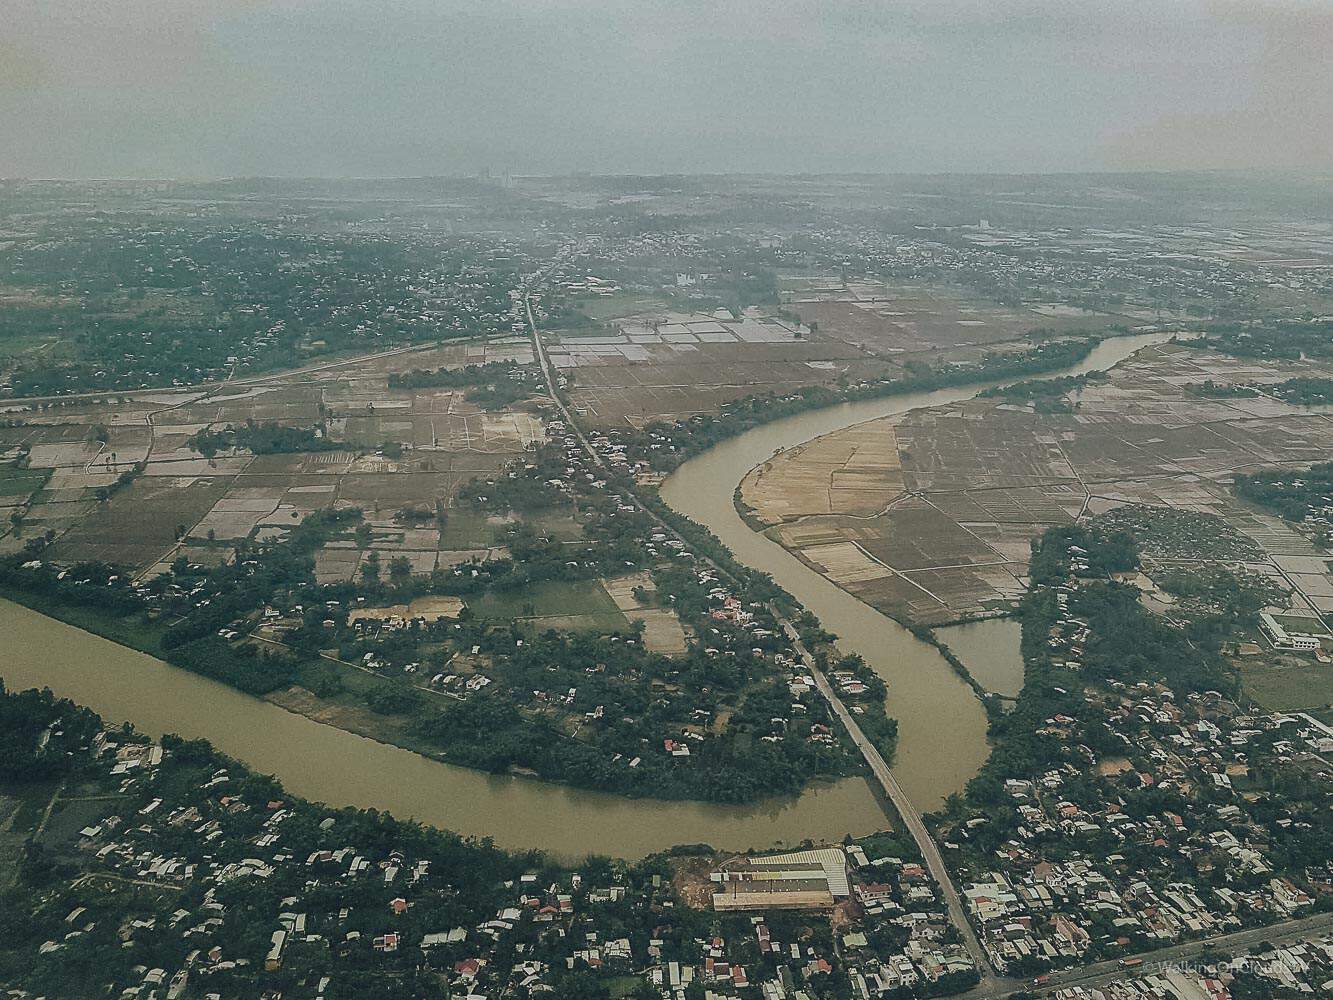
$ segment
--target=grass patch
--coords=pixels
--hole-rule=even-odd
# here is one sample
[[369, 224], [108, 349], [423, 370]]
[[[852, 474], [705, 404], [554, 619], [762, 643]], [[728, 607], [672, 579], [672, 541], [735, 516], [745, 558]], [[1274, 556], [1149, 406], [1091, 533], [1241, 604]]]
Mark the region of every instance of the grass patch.
[[606, 986], [612, 998], [622, 998], [632, 995], [643, 981], [640, 977], [629, 975], [615, 977], [607, 981]]
[[596, 581], [574, 581], [570, 582], [543, 582], [512, 591], [490, 592], [468, 601], [469, 606], [476, 617], [483, 619], [511, 620], [524, 618], [589, 616], [601, 619], [616, 620], [623, 626], [626, 621], [602, 585]]
[[487, 515], [473, 511], [463, 510], [450, 510], [446, 521], [441, 531], [440, 549], [445, 550], [460, 550], [486, 548], [496, 544], [504, 536], [502, 527], [488, 522]]
[[0, 358], [12, 358], [40, 351], [58, 342], [58, 338], [39, 334], [26, 335], [20, 334], [0, 337]]
[[594, 296], [578, 300], [577, 305], [580, 312], [595, 320], [605, 321], [646, 312], [664, 311], [669, 307], [663, 299], [654, 296], [634, 294], [617, 294], [610, 296]]
[[122, 803], [121, 799], [107, 799], [67, 801], [63, 799], [57, 802], [41, 838], [43, 846], [56, 849], [68, 849], [76, 843], [83, 828], [96, 825], [109, 816], [118, 812]]
[[581, 540], [584, 536], [583, 525], [568, 514], [548, 513], [528, 517], [524, 519], [539, 534], [547, 535], [556, 541], [574, 541]]
[[1247, 695], [1260, 704], [1273, 711], [1303, 710], [1325, 710], [1333, 706], [1333, 668], [1323, 665], [1292, 667], [1247, 665], [1241, 668], [1242, 685]]
[[86, 631], [153, 656], [161, 656], [160, 640], [166, 629], [165, 625], [148, 621], [141, 615], [133, 615], [121, 618], [95, 608], [66, 603], [49, 597], [10, 588], [0, 587], [0, 596], [30, 609]]
[[337, 701], [347, 698], [350, 703], [361, 704], [365, 692], [382, 681], [377, 677], [340, 662], [336, 662], [322, 658], [303, 660], [297, 663], [295, 683], [328, 700]]
[[1273, 619], [1279, 624], [1290, 631], [1300, 633], [1315, 635], [1327, 635], [1328, 631], [1319, 620], [1309, 616], [1273, 614]]
[[11, 466], [0, 467], [0, 496], [11, 496], [28, 495], [42, 488], [50, 477], [53, 469], [18, 469]]
[[14, 836], [25, 837], [33, 832], [59, 784], [56, 780], [30, 783], [10, 782], [0, 783], [0, 800], [4, 800], [4, 806], [0, 810], [0, 818], [10, 815], [12, 810], [13, 819], [10, 831]]

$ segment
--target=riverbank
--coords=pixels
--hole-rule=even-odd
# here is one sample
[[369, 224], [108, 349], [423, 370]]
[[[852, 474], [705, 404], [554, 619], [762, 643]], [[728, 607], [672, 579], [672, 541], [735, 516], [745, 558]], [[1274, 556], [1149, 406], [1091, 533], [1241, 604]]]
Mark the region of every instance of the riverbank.
[[[709, 530], [740, 564], [769, 577], [838, 638], [839, 651], [858, 654], [885, 681], [889, 694], [889, 713], [899, 724], [894, 773], [914, 802], [923, 810], [934, 809], [949, 793], [961, 791], [989, 755], [988, 714], [973, 682], [966, 681], [933, 643], [925, 641], [822, 576], [777, 543], [752, 530], [735, 507], [734, 493], [743, 475], [778, 453], [840, 429], [916, 409], [963, 402], [989, 386], [986, 382], [860, 401], [811, 410], [754, 427], [719, 443], [684, 464], [661, 485], [660, 497], [678, 514]], [[1146, 346], [1167, 342], [1172, 333], [1107, 338], [1072, 368], [1048, 373], [1062, 375], [1109, 368]]]
[[[687, 841], [737, 849], [830, 840], [883, 828], [884, 813], [864, 778], [850, 778], [816, 787], [793, 799], [742, 807], [624, 799], [606, 794], [468, 770], [332, 728], [56, 621], [0, 603], [0, 624], [23, 640], [3, 668], [8, 683], [48, 687], [88, 704], [107, 717], [131, 721], [148, 731], [206, 737], [225, 751], [278, 778], [300, 795], [334, 804], [370, 806], [516, 847], [540, 847], [573, 856], [591, 850], [634, 857]], [[926, 807], [965, 784], [988, 754], [986, 717], [970, 686], [955, 674], [938, 650], [826, 581], [774, 543], [748, 530], [731, 503], [738, 476], [773, 454], [775, 447], [893, 412], [969, 398], [978, 386], [837, 405], [762, 425], [693, 459], [665, 484], [660, 501], [674, 516], [691, 519], [693, 531], [750, 575], [771, 577], [773, 593], [810, 609], [829, 630], [838, 634], [843, 652], [858, 652], [888, 686], [900, 735], [895, 771], [914, 801]], [[1161, 336], [1102, 342], [1087, 362], [1108, 364]]]
[[[909, 620], [891, 610], [877, 608], [880, 614], [909, 631], [919, 640], [935, 647], [943, 658], [960, 678], [969, 685], [988, 712], [997, 710], [993, 703], [993, 696], [998, 693], [990, 690], [973, 675], [970, 669], [937, 634], [938, 629], [954, 625], [960, 625], [997, 619], [1006, 616], [992, 615], [987, 618], [963, 619], [934, 626], [929, 626]], [[772, 527], [761, 520], [743, 498], [743, 479], [733, 492], [733, 505], [739, 517], [754, 532], [768, 537], [777, 544], [782, 544], [765, 533]], [[813, 572], [820, 572], [798, 551], [788, 550]], [[850, 596], [856, 598], [850, 591], [840, 588]]]
[[165, 629], [145, 622], [130, 622], [110, 615], [98, 608], [70, 603], [47, 595], [0, 585], [0, 600], [9, 601], [73, 627], [154, 657], [160, 656], [160, 640]]
[[513, 849], [539, 848], [563, 858], [578, 858], [592, 852], [634, 859], [684, 843], [705, 843], [724, 851], [796, 846], [806, 841], [832, 842], [881, 830], [888, 825], [880, 803], [865, 777], [811, 785], [798, 797], [739, 806], [632, 799], [517, 777], [491, 775], [453, 765], [329, 726], [0, 598], [0, 630], [8, 639], [0, 675], [9, 689], [44, 687], [89, 706], [108, 720], [127, 721], [154, 737], [173, 732], [188, 738], [202, 738], [261, 773], [274, 775], [294, 794], [329, 805], [379, 809]]

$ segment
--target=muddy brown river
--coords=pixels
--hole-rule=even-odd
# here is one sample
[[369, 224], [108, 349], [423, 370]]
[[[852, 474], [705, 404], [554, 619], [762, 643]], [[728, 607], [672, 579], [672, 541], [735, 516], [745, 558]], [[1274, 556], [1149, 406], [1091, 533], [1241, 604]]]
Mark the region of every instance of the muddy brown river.
[[[373, 807], [518, 849], [541, 848], [569, 858], [595, 852], [633, 858], [677, 844], [702, 842], [731, 849], [795, 844], [805, 839], [834, 841], [884, 828], [886, 819], [868, 783], [860, 777], [811, 787], [799, 797], [742, 807], [627, 799], [519, 778], [489, 776], [328, 727], [7, 601], [0, 600], [0, 676], [11, 690], [41, 686], [93, 708], [110, 721], [128, 721], [155, 737], [167, 732], [202, 738], [262, 773], [274, 774], [292, 793], [335, 806]], [[927, 810], [972, 777], [986, 755], [984, 714], [975, 697], [931, 647], [914, 639], [906, 630], [817, 575], [776, 544], [750, 530], [735, 512], [731, 497], [742, 476], [774, 452], [865, 420], [968, 398], [982, 387], [977, 386], [842, 405], [799, 415], [756, 429], [691, 460], [665, 483], [662, 496], [672, 507], [711, 528], [743, 562], [769, 573], [837, 633], [844, 651], [860, 653], [889, 683], [889, 712], [899, 719], [901, 737], [895, 768], [908, 793]], [[1146, 345], [1166, 340], [1165, 334], [1104, 341], [1082, 365], [1063, 374], [1106, 368]]]
[[[888, 713], [899, 721], [899, 743], [893, 767], [900, 783], [921, 811], [931, 810], [973, 777], [987, 756], [986, 717], [980, 702], [934, 647], [919, 640], [903, 627], [831, 583], [773, 541], [751, 529], [736, 512], [733, 496], [743, 476], [774, 454], [846, 427], [919, 408], [955, 403], [972, 397], [984, 386], [970, 386], [863, 401], [811, 411], [769, 423], [716, 446], [680, 467], [662, 486], [662, 497], [673, 509], [710, 528], [743, 564], [766, 572], [839, 637], [839, 649], [860, 655], [888, 684]], [[1146, 346], [1169, 340], [1167, 333], [1104, 340], [1080, 365], [1054, 374], [1069, 375], [1107, 369]], [[1003, 664], [982, 663], [974, 668], [978, 674], [1004, 674]], [[1012, 650], [997, 655], [1012, 657]]]
[[336, 806], [372, 807], [517, 849], [540, 848], [570, 859], [594, 853], [634, 858], [681, 843], [709, 843], [722, 849], [767, 846], [778, 841], [793, 845], [806, 838], [839, 840], [848, 832], [868, 833], [886, 826], [885, 818], [866, 780], [858, 777], [810, 788], [801, 797], [742, 807], [631, 799], [515, 777], [494, 776], [436, 760], [327, 726], [0, 598], [0, 676], [11, 690], [45, 686], [93, 709], [109, 721], [129, 720], [141, 731], [157, 737], [168, 731], [205, 740], [260, 772], [277, 776], [290, 793]]

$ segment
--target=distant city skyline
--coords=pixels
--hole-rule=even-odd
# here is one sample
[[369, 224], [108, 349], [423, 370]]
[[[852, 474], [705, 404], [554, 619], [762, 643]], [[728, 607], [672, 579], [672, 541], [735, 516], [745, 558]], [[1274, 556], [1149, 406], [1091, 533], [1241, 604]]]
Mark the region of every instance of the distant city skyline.
[[495, 0], [481, 5], [449, 0], [199, 0], [10, 0], [0, 54], [0, 176], [83, 177], [379, 176], [459, 174], [669, 173], [1016, 172], [1333, 167], [1333, 77], [1325, 65], [1333, 42], [1333, 3], [1297, 0], [1087, 3], [1050, 0], [909, 0], [879, 5], [853, 0], [649, 0], [631, 5], [600, 0]]

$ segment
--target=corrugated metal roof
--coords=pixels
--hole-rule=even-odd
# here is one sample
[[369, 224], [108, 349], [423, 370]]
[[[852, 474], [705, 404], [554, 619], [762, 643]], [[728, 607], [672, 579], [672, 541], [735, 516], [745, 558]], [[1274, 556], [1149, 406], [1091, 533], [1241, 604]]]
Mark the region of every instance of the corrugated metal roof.
[[831, 893], [836, 897], [850, 897], [850, 887], [845, 852], [840, 848], [824, 848], [819, 849], [758, 857], [750, 859], [752, 864], [766, 866], [788, 866], [802, 868], [817, 866], [823, 870], [828, 881]]

